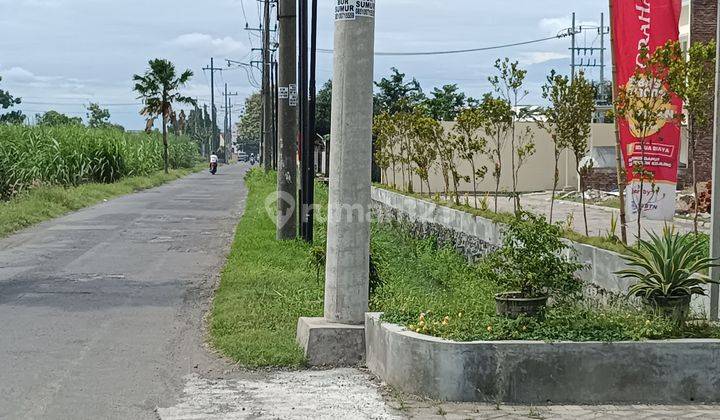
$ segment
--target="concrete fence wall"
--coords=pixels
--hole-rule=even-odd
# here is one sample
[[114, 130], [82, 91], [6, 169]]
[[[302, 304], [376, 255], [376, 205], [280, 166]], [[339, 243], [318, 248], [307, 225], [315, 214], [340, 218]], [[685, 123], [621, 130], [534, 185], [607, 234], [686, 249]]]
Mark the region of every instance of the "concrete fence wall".
[[[491, 220], [462, 211], [373, 186], [371, 195], [375, 214], [380, 222], [391, 221], [405, 223], [417, 235], [427, 237], [436, 237], [440, 244], [452, 246], [469, 259], [475, 259], [498, 247], [502, 242], [503, 226]], [[626, 265], [620, 254], [600, 248], [576, 242], [569, 241], [580, 263], [585, 264], [587, 268], [577, 273], [578, 277], [587, 283], [597, 286], [599, 289], [619, 294], [625, 294], [631, 285], [629, 281], [616, 275], [617, 271], [624, 269]], [[701, 314], [708, 314], [710, 304], [708, 296], [695, 296], [693, 300], [693, 309]]]

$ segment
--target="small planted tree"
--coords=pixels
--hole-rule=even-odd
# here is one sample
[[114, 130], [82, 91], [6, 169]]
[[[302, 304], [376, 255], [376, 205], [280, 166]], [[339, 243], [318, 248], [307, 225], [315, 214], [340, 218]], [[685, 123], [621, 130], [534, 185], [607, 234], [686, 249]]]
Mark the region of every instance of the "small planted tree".
[[553, 142], [554, 152], [554, 174], [549, 217], [549, 223], [553, 222], [554, 203], [559, 181], [559, 161], [562, 151], [568, 148], [569, 145], [567, 139], [568, 126], [574, 115], [574, 111], [569, 103], [570, 91], [570, 83], [568, 77], [559, 75], [553, 70], [547, 78], [547, 82], [542, 89], [544, 98], [550, 102], [550, 106], [543, 110], [544, 119], [538, 119], [538, 125], [548, 132]]
[[403, 188], [410, 192], [413, 192], [413, 172], [412, 168], [413, 162], [412, 158], [413, 138], [413, 113], [403, 111], [392, 114], [392, 120], [395, 127], [394, 129], [397, 137], [397, 145], [394, 149], [396, 152], [396, 160], [400, 163], [403, 183]]
[[656, 68], [656, 72], [661, 73], [670, 90], [682, 100], [685, 113], [679, 113], [678, 118], [686, 121], [688, 128], [688, 151], [691, 164], [691, 175], [695, 198], [694, 215], [694, 233], [698, 232], [699, 197], [696, 164], [696, 150], [699, 130], [707, 126], [712, 121], [713, 113], [713, 96], [714, 92], [711, 87], [715, 85], [715, 66], [716, 44], [712, 42], [693, 42], [685, 55], [678, 41], [669, 41], [665, 45], [655, 50], [649, 60], [649, 65]]
[[384, 173], [385, 183], [389, 185], [390, 181], [388, 174], [388, 169], [392, 167], [393, 181], [393, 188], [397, 187], [395, 172], [396, 173], [395, 163], [394, 146], [397, 139], [397, 135], [394, 122], [392, 116], [384, 112], [375, 117], [373, 123], [373, 132], [376, 137], [377, 145], [375, 156], [376, 163]]
[[530, 109], [521, 106], [521, 102], [528, 95], [528, 91], [523, 88], [524, 81], [527, 74], [526, 70], [520, 69], [518, 61], [512, 62], [507, 58], [496, 60], [494, 66], [499, 74], [488, 78], [497, 94], [510, 105], [512, 117], [510, 127], [511, 151], [512, 183], [512, 191], [514, 199], [514, 209], [516, 213], [521, 207], [517, 188], [519, 168], [534, 152], [533, 138], [529, 129], [521, 133], [517, 133], [517, 122], [531, 116]]
[[486, 155], [493, 162], [493, 170], [492, 174], [495, 181], [494, 212], [498, 213], [498, 202], [499, 188], [503, 167], [502, 154], [507, 138], [509, 128], [512, 123], [512, 110], [508, 102], [500, 98], [493, 97], [491, 94], [485, 94], [479, 106], [479, 110], [483, 116], [483, 128], [486, 135], [490, 140], [485, 151]]
[[478, 179], [482, 180], [489, 170], [485, 165], [478, 168], [475, 159], [478, 155], [487, 154], [487, 141], [483, 135], [483, 129], [486, 123], [484, 114], [480, 108], [467, 108], [460, 112], [457, 117], [453, 138], [455, 146], [457, 150], [458, 157], [468, 162], [471, 167], [471, 177], [473, 186], [474, 202], [476, 208], [478, 205], [478, 196], [477, 185]]
[[178, 76], [174, 64], [168, 60], [162, 59], [154, 59], [149, 61], [149, 66], [144, 75], [134, 75], [133, 80], [135, 84], [134, 90], [139, 94], [138, 99], [143, 99], [144, 105], [141, 114], [151, 118], [162, 116], [163, 153], [164, 169], [167, 174], [169, 165], [168, 156], [167, 123], [173, 111], [173, 103], [181, 103], [194, 105], [195, 101], [191, 98], [183, 96], [179, 93], [178, 89], [186, 85], [194, 73], [190, 70], [186, 70]]
[[580, 163], [588, 153], [588, 140], [590, 136], [590, 127], [595, 107], [595, 87], [585, 77], [581, 71], [574, 79], [570, 86], [567, 102], [570, 111], [567, 116], [566, 127], [563, 131], [563, 135], [568, 146], [571, 149], [576, 161], [576, 170], [578, 174], [583, 208], [585, 234], [589, 237], [589, 231], [587, 219], [585, 192], [585, 177], [590, 167]]
[[412, 157], [415, 167], [415, 171], [421, 180], [421, 193], [423, 188], [422, 184], [424, 181], [427, 187], [428, 195], [433, 195], [429, 181], [429, 174], [437, 159], [437, 150], [435, 147], [436, 137], [438, 134], [438, 128], [442, 126], [434, 119], [415, 112], [413, 120], [413, 135], [414, 143]]
[[[643, 208], [646, 202], [645, 190], [646, 182], [650, 182], [652, 187], [650, 192], [651, 196], [656, 194], [653, 173], [646, 168], [645, 163], [648, 138], [662, 128], [666, 121], [676, 118], [668, 87], [662, 76], [663, 69], [651, 65], [637, 66], [634, 74], [626, 84], [619, 87], [615, 106], [618, 116], [627, 120], [632, 134], [639, 140], [640, 157], [631, 159], [630, 164], [634, 178], [639, 179], [639, 192], [637, 198], [631, 193], [631, 198], [637, 210], [637, 238], [641, 238], [641, 219]], [[646, 47], [640, 54], [641, 60], [647, 62], [648, 53]]]
[[452, 144], [448, 140], [446, 133], [440, 122], [432, 118], [423, 119], [426, 127], [425, 134], [429, 142], [434, 150], [437, 158], [438, 169], [443, 177], [444, 185], [444, 192], [446, 197], [450, 197], [450, 179], [454, 162], [454, 152]]

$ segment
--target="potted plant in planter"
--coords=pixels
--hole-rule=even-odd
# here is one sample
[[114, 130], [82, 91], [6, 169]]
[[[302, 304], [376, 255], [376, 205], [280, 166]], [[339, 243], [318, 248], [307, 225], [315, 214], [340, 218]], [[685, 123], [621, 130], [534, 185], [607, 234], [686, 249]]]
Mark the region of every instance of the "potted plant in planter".
[[636, 247], [625, 247], [630, 255], [623, 256], [629, 268], [616, 272], [620, 277], [638, 280], [628, 291], [628, 295], [641, 298], [644, 303], [659, 311], [662, 315], [673, 318], [681, 325], [689, 316], [691, 295], [705, 295], [705, 289], [701, 286], [714, 282], [700, 273], [716, 265], [713, 259], [708, 258], [705, 244], [693, 233], [680, 234], [666, 226], [663, 230], [662, 236], [653, 233], [649, 234], [649, 240], [639, 240]]
[[520, 315], [531, 316], [542, 316], [549, 297], [559, 300], [577, 297], [582, 287], [582, 282], [575, 277], [575, 273], [585, 266], [578, 263], [566, 242], [561, 239], [562, 230], [560, 226], [547, 223], [544, 218], [522, 211], [508, 226], [504, 234], [502, 247], [488, 257], [486, 261], [496, 280], [506, 291], [496, 295], [496, 314], [515, 318]]

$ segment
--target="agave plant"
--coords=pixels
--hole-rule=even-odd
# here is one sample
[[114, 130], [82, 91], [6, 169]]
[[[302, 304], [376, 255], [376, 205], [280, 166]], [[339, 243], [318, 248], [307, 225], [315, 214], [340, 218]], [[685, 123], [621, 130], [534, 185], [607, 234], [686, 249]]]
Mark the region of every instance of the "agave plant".
[[637, 283], [630, 287], [629, 294], [649, 300], [657, 298], [687, 296], [695, 294], [704, 295], [705, 291], [702, 286], [712, 282], [708, 277], [697, 275], [711, 267], [718, 266], [713, 259], [707, 257], [706, 251], [702, 241], [698, 241], [695, 234], [691, 233], [681, 234], [666, 226], [663, 230], [662, 237], [654, 233], [649, 234], [649, 240], [639, 240], [636, 247], [625, 247], [631, 255], [623, 256], [629, 268], [616, 272], [621, 278], [637, 279]]

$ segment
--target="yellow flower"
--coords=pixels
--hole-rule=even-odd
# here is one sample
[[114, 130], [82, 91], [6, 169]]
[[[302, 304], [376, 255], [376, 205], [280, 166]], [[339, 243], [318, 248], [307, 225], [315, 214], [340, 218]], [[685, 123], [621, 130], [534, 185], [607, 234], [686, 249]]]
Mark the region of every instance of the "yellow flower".
[[492, 332], [492, 326], [490, 325], [487, 326], [487, 331], [490, 332]]
[[645, 324], [648, 325], [652, 324], [651, 323], [651, 321], [650, 320], [646, 320]]
[[461, 312], [459, 313], [458, 314], [458, 318], [462, 317], [462, 312]]
[[526, 331], [527, 330], [527, 326], [523, 325], [522, 328], [523, 331]]

